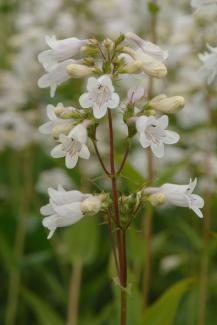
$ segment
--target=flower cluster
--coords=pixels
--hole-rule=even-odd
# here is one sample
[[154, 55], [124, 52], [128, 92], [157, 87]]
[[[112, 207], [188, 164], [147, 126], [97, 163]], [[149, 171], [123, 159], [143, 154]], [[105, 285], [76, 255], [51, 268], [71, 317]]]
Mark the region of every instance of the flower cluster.
[[[39, 130], [43, 133], [52, 135], [58, 143], [51, 152], [51, 156], [55, 158], [65, 158], [66, 167], [70, 169], [75, 167], [79, 158], [86, 159], [90, 158], [90, 151], [88, 145], [88, 138], [92, 141], [100, 162], [104, 170], [109, 177], [114, 175], [107, 170], [100, 156], [96, 143], [96, 130], [101, 119], [113, 110], [121, 113], [128, 130], [126, 142], [130, 142], [135, 135], [143, 149], [149, 148], [157, 158], [163, 157], [165, 153], [164, 146], [177, 143], [180, 138], [179, 134], [168, 129], [169, 119], [167, 114], [175, 113], [181, 110], [185, 104], [184, 98], [180, 96], [167, 97], [164, 93], [153, 98], [147, 98], [143, 87], [134, 87], [129, 89], [125, 99], [121, 99], [114, 87], [114, 83], [117, 83], [121, 76], [128, 74], [133, 78], [135, 74], [145, 77], [163, 78], [168, 73], [164, 62], [168, 57], [168, 52], [156, 45], [142, 39], [134, 33], [121, 34], [116, 40], [105, 39], [102, 43], [95, 39], [80, 40], [74, 37], [64, 40], [57, 40], [53, 37], [45, 39], [51, 48], [41, 53], [38, 58], [47, 72], [39, 79], [38, 86], [44, 88], [49, 86], [54, 97], [57, 86], [71, 78], [80, 78], [89, 77], [87, 81], [87, 92], [80, 94], [78, 107], [65, 107], [60, 103], [55, 107], [48, 104], [47, 111], [49, 121], [42, 125]], [[83, 194], [77, 191], [66, 192], [60, 186], [57, 191], [49, 188], [50, 203], [41, 210], [42, 214], [47, 215], [42, 224], [50, 230], [49, 239], [56, 228], [69, 225], [78, 221], [87, 213], [95, 214], [102, 209], [104, 196], [87, 194]], [[168, 202], [183, 207], [190, 207], [199, 217], [203, 216], [199, 209], [203, 207], [203, 199], [192, 193], [196, 185], [196, 180], [188, 185], [181, 185], [165, 184], [158, 188], [144, 188], [140, 197], [143, 203], [147, 198], [152, 204]], [[123, 168], [125, 162], [124, 158], [121, 168]], [[110, 200], [106, 197], [107, 205]], [[135, 208], [139, 206], [136, 201]]]

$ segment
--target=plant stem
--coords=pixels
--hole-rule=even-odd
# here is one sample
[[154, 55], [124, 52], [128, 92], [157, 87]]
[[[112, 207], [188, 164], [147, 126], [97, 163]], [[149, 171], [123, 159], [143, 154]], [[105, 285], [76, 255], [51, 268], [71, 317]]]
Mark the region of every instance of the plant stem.
[[113, 134], [113, 128], [111, 111], [109, 109], [108, 112], [109, 133], [110, 153], [110, 157], [111, 175], [112, 189], [113, 203], [114, 217], [117, 223], [120, 227], [117, 231], [117, 241], [119, 261], [120, 274], [119, 278], [121, 287], [121, 308], [120, 325], [126, 325], [127, 319], [127, 294], [125, 289], [127, 286], [127, 268], [126, 251], [126, 247], [125, 230], [121, 226], [121, 221], [120, 218], [118, 198], [117, 181], [117, 175], [115, 169], [114, 145]]
[[97, 156], [102, 168], [107, 176], [110, 176], [110, 174], [106, 167], [105, 166], [105, 165], [101, 156], [98, 149], [96, 142], [93, 140], [92, 143], [93, 141], [94, 148]]
[[119, 175], [123, 169], [127, 159], [129, 153], [130, 147], [130, 145], [128, 141], [127, 145], [123, 159], [119, 168], [117, 172], [117, 175]]
[[68, 318], [67, 325], [77, 325], [78, 308], [79, 302], [80, 291], [80, 287], [82, 272], [82, 264], [80, 260], [77, 260], [73, 265], [71, 273], [70, 283], [69, 294], [68, 314]]
[[[211, 193], [208, 185], [204, 193], [204, 199], [206, 203], [204, 208], [203, 229], [203, 250], [202, 254], [200, 274], [199, 293], [198, 325], [205, 325], [206, 311], [207, 289], [208, 282], [209, 260], [209, 243], [210, 221], [210, 213]], [[213, 175], [211, 174], [210, 157], [212, 153], [211, 147], [209, 147], [205, 156], [204, 166], [207, 171], [207, 180], [208, 184], [212, 183]], [[213, 123], [213, 118], [212, 109], [210, 101], [210, 94], [208, 88], [207, 93], [207, 115], [211, 126]]]

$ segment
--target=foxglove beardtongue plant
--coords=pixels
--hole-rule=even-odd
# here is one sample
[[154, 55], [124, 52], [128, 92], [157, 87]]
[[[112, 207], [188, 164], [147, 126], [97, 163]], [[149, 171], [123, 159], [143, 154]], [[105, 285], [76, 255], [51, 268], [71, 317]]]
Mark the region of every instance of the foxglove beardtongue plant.
[[[41, 212], [45, 217], [42, 224], [50, 230], [48, 238], [51, 238], [57, 227], [67, 226], [79, 221], [84, 217], [96, 214], [100, 211], [108, 224], [112, 243], [112, 248], [119, 281], [121, 296], [120, 325], [127, 325], [127, 294], [128, 290], [127, 269], [126, 238], [128, 228], [139, 213], [140, 209], [150, 202], [156, 206], [166, 201], [177, 206], [190, 208], [200, 217], [202, 217], [201, 209], [204, 203], [202, 198], [192, 193], [196, 185], [196, 180], [186, 185], [165, 184], [160, 187], [150, 187], [141, 189], [137, 192], [121, 195], [118, 186], [118, 179], [124, 168], [130, 150], [133, 137], [137, 134], [139, 141], [143, 148], [151, 147], [154, 154], [159, 158], [164, 155], [164, 144], [174, 144], [179, 141], [179, 136], [176, 132], [168, 130], [168, 115], [156, 116], [156, 114], [177, 112], [183, 108], [185, 102], [182, 96], [168, 97], [162, 94], [153, 98], [146, 98], [147, 89], [143, 87], [132, 87], [128, 92], [122, 103], [119, 96], [114, 87], [123, 74], [139, 74], [144, 77], [149, 76], [159, 78], [165, 77], [167, 70], [163, 62], [167, 58], [168, 53], [155, 44], [145, 41], [133, 33], [121, 34], [116, 40], [105, 39], [102, 43], [95, 39], [81, 40], [75, 38], [59, 41], [48, 39], [51, 50], [46, 51], [39, 55], [39, 60], [48, 72], [45, 76], [39, 79], [39, 87], [51, 87], [51, 95], [55, 94], [56, 87], [62, 82], [72, 78], [81, 78], [90, 77], [87, 81], [87, 91], [79, 96], [80, 108], [66, 107], [59, 103], [56, 107], [48, 104], [47, 111], [49, 121], [39, 128], [42, 133], [51, 134], [58, 143], [50, 153], [55, 158], [65, 157], [66, 168], [74, 168], [79, 158], [88, 159], [91, 154], [86, 144], [88, 139], [92, 141], [96, 156], [105, 174], [111, 182], [111, 194], [102, 193], [94, 195], [90, 194], [83, 194], [78, 191], [65, 191], [60, 184], [57, 190], [50, 188], [48, 191], [50, 199], [48, 205], [42, 207]], [[128, 131], [128, 135], [125, 140], [125, 150], [119, 167], [116, 169], [115, 158], [113, 119], [116, 113], [121, 114]], [[104, 161], [99, 150], [96, 134], [98, 126], [104, 122], [103, 116], [107, 116], [108, 124], [109, 151], [108, 155], [110, 168]], [[76, 53], [79, 61], [74, 61], [73, 57]], [[130, 47], [132, 42], [136, 49]], [[117, 248], [113, 247], [116, 242]]]

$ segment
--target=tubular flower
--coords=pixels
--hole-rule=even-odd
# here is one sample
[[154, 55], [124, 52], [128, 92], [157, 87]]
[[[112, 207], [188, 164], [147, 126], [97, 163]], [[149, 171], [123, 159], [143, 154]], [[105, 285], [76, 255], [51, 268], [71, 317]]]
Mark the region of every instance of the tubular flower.
[[52, 69], [47, 73], [41, 77], [38, 81], [38, 86], [41, 88], [45, 88], [50, 87], [50, 96], [53, 97], [55, 96], [56, 88], [62, 83], [70, 79], [71, 78], [66, 68], [71, 64], [76, 62], [75, 61], [70, 59], [62, 62], [52, 67]]
[[[55, 108], [53, 105], [49, 104], [48, 106], [47, 104], [47, 115], [49, 119], [49, 121], [40, 126], [39, 129], [40, 133], [45, 134], [54, 134], [52, 135], [57, 136], [59, 135], [57, 131], [61, 129], [61, 133], [64, 133], [64, 129], [67, 134], [72, 128], [74, 123], [73, 119], [63, 119], [58, 117], [55, 113]], [[57, 106], [58, 109], [62, 109], [63, 110], [65, 109], [62, 103], [59, 103]]]
[[114, 92], [114, 88], [112, 84], [112, 82], [109, 76], [105, 75], [97, 79], [93, 77], [88, 78], [87, 87], [88, 92], [85, 93], [80, 96], [79, 100], [80, 104], [83, 108], [87, 108], [92, 107], [93, 109], [93, 114], [95, 118], [99, 119], [103, 117], [106, 113], [107, 112], [107, 108], [113, 109], [117, 107], [119, 103], [119, 96], [118, 94]]
[[152, 116], [146, 117], [148, 116], [141, 116], [137, 118], [136, 123], [136, 127], [138, 134], [139, 141], [142, 147], [146, 148], [150, 146], [152, 151], [156, 157], [160, 158], [164, 156], [164, 144], [173, 144], [179, 141], [179, 135], [175, 132], [167, 130], [166, 129], [168, 125], [168, 116], [164, 115], [158, 119]]
[[153, 42], [146, 41], [139, 37], [139, 36], [132, 32], [128, 32], [125, 34], [125, 38], [130, 41], [134, 42], [144, 53], [149, 55], [153, 57], [153, 58], [162, 62], [168, 58], [168, 51], [162, 50], [158, 45], [151, 43]]
[[65, 163], [67, 168], [71, 169], [75, 167], [78, 161], [79, 156], [80, 157], [84, 159], [89, 159], [90, 155], [89, 149], [88, 148], [85, 143], [86, 143], [87, 139], [87, 133], [86, 126], [85, 128], [82, 124], [78, 124], [80, 125], [75, 126], [67, 136], [63, 134], [60, 135], [59, 140], [61, 143], [56, 146], [51, 152], [51, 156], [54, 158], [58, 158], [65, 157]]
[[[93, 197], [91, 194], [84, 194], [80, 192], [75, 190], [69, 191], [65, 191], [61, 185], [58, 185], [58, 189], [48, 188], [49, 199], [49, 203], [42, 207], [40, 211], [42, 215], [46, 216], [42, 222], [43, 226], [49, 229], [49, 234], [47, 238], [50, 239], [58, 227], [63, 227], [71, 225], [77, 222], [82, 219], [86, 215], [82, 211], [82, 203], [89, 199]], [[94, 212], [96, 213], [99, 211], [95, 209]]]
[[75, 56], [80, 50], [80, 48], [88, 42], [88, 40], [81, 40], [77, 38], [74, 37], [61, 40], [57, 40], [55, 35], [51, 36], [53, 37], [46, 36], [45, 38], [46, 42], [50, 48], [50, 50], [46, 50], [42, 52], [38, 55], [38, 59], [41, 64], [42, 62], [42, 64], [46, 71], [51, 71], [54, 66], [60, 62], [67, 60]]
[[195, 181], [190, 181], [188, 185], [179, 185], [167, 183], [163, 185], [160, 187], [153, 187], [147, 188], [143, 191], [147, 193], [154, 194], [161, 193], [165, 195], [165, 201], [166, 201], [171, 204], [181, 207], [187, 207], [191, 209], [196, 213], [199, 218], [200, 218], [204, 217], [200, 209], [204, 207], [204, 202], [203, 198], [198, 195], [191, 193], [193, 192], [195, 188], [197, 183], [197, 179], [193, 180]]

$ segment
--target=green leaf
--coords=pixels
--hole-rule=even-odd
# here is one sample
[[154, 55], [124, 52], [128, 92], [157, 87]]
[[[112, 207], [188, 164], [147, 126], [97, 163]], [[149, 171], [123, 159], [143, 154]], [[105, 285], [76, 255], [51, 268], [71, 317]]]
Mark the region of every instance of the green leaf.
[[96, 255], [98, 246], [99, 232], [99, 224], [98, 220], [96, 216], [88, 216], [78, 223], [66, 229], [65, 229], [63, 237], [63, 254], [68, 261], [72, 263], [79, 260], [83, 264], [87, 264], [91, 263], [94, 259]]
[[22, 288], [21, 293], [23, 297], [26, 302], [32, 309], [35, 313], [37, 318], [40, 325], [63, 325], [64, 323], [57, 314], [54, 307], [49, 306], [45, 300], [40, 297], [40, 298], [35, 294], [29, 290], [25, 288]]
[[177, 283], [168, 289], [153, 305], [148, 308], [140, 325], [173, 325], [174, 320], [176, 315], [177, 309], [182, 298], [189, 288], [195, 281], [191, 278], [187, 278], [189, 279], [182, 280]]

